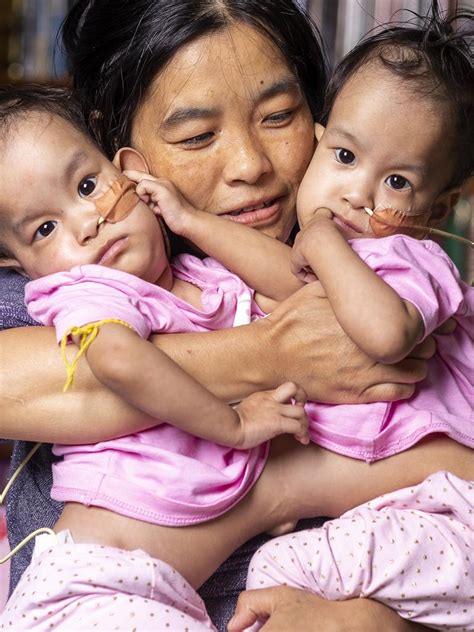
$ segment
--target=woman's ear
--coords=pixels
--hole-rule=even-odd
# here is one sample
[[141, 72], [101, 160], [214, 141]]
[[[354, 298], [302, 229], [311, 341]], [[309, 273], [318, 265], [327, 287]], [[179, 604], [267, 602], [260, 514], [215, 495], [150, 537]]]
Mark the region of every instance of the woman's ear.
[[141, 153], [134, 149], [129, 147], [122, 147], [115, 155], [113, 159], [113, 163], [120, 171], [129, 170], [135, 170], [150, 173], [146, 160]]
[[431, 209], [431, 214], [428, 223], [428, 225], [433, 227], [442, 226], [446, 221], [459, 199], [460, 195], [460, 187], [455, 187], [442, 192], [434, 202]]

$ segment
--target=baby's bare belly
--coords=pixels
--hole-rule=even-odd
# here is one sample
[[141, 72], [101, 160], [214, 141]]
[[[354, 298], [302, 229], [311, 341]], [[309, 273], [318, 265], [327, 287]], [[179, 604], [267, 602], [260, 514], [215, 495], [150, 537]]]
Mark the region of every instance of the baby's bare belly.
[[474, 458], [472, 450], [440, 435], [427, 438], [411, 449], [389, 458], [370, 464], [333, 453], [314, 445], [306, 447], [284, 438], [273, 442], [268, 462], [257, 484], [230, 512], [214, 520], [186, 527], [166, 527], [126, 517], [106, 509], [67, 502], [62, 514], [55, 526], [56, 531], [69, 529], [75, 541], [100, 544], [127, 550], [143, 550], [151, 556], [168, 563], [197, 587], [239, 546], [254, 535], [274, 528], [286, 521], [315, 516], [337, 516], [345, 511], [376, 497], [420, 482], [435, 471], [446, 470], [465, 480], [474, 480]]

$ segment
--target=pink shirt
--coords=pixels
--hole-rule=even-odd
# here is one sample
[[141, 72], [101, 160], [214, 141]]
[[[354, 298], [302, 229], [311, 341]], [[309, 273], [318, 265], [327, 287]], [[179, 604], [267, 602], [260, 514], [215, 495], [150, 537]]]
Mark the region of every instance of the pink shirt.
[[[55, 445], [53, 451], [63, 459], [53, 465], [53, 482], [52, 495], [54, 499], [104, 507], [129, 517], [164, 525], [187, 525], [208, 520], [225, 512], [243, 497], [257, 480], [264, 466], [268, 452], [268, 444], [249, 450], [238, 450], [214, 444], [189, 434], [164, 422], [158, 426], [117, 439], [90, 445]], [[214, 260], [208, 258], [203, 261], [190, 255], [182, 255], [173, 261], [174, 275], [197, 286], [202, 290], [202, 309], [197, 309], [164, 289], [128, 274], [105, 267], [93, 265], [79, 266], [68, 272], [55, 274], [29, 283], [26, 287], [26, 299], [30, 315], [41, 323], [56, 327], [58, 341], [72, 325], [78, 326], [106, 318], [117, 318], [130, 323], [140, 335], [146, 338], [153, 332], [203, 332], [248, 323], [262, 313], [253, 300], [253, 291]]]
[[443, 433], [460, 443], [474, 448], [473, 383], [473, 359], [474, 289], [461, 281], [457, 269], [443, 250], [431, 240], [420, 241], [401, 235], [379, 239], [360, 239], [349, 242], [356, 253], [404, 299], [410, 301], [419, 311], [424, 323], [425, 337], [451, 317], [457, 322], [456, 330], [450, 336], [436, 335], [437, 353], [429, 362], [427, 376], [410, 399], [391, 403], [384, 402], [360, 405], [329, 405], [308, 403], [307, 411], [311, 419], [311, 439], [317, 444], [350, 457], [371, 461], [383, 458], [403, 451], [431, 433]]

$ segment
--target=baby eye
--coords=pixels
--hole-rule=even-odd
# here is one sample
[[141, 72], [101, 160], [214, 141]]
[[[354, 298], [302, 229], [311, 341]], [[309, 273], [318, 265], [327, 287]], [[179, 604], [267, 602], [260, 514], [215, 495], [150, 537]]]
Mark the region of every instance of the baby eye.
[[46, 221], [35, 231], [33, 239], [36, 240], [34, 241], [43, 239], [49, 236], [54, 230], [57, 224], [57, 221]]
[[84, 198], [90, 196], [94, 191], [96, 187], [97, 183], [97, 178], [94, 176], [88, 176], [81, 181], [78, 187], [79, 196]]
[[388, 177], [385, 181], [386, 184], [393, 189], [397, 190], [401, 190], [411, 188], [411, 183], [404, 177], [397, 174], [393, 174]]
[[337, 161], [343, 164], [349, 164], [353, 163], [355, 159], [355, 155], [350, 151], [346, 149], [342, 148], [339, 148], [335, 150], [335, 152]]

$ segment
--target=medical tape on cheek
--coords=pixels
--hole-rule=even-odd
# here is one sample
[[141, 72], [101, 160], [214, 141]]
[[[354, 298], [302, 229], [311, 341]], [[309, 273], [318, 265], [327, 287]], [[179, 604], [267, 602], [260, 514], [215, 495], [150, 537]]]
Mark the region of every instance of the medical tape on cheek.
[[135, 189], [137, 185], [122, 174], [95, 202], [96, 208], [100, 216], [106, 221], [110, 223], [116, 223], [126, 218], [140, 201]]

